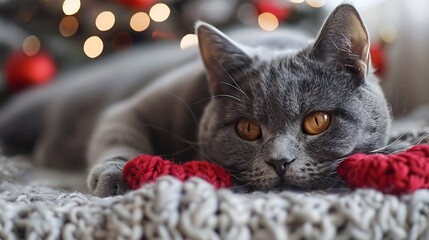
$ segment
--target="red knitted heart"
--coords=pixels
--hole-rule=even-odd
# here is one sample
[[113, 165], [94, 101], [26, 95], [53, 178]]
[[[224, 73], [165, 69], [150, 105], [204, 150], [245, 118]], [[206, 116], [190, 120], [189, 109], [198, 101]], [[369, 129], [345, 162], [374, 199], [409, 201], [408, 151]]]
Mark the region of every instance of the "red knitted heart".
[[396, 154], [385, 155], [381, 154], [356, 154], [351, 156], [341, 163], [337, 170], [339, 174], [348, 184], [350, 188], [374, 188], [386, 193], [397, 195], [407, 193], [411, 193], [418, 189], [425, 188], [429, 188], [429, 145], [417, 145], [406, 151]]
[[209, 182], [216, 188], [231, 187], [232, 183], [231, 175], [227, 171], [215, 164], [205, 161], [192, 161], [181, 164], [175, 164], [168, 160], [165, 160], [158, 156], [140, 155], [135, 158], [127, 162], [123, 170], [123, 176], [124, 180], [131, 189], [136, 189], [146, 183], [154, 182], [158, 177], [168, 175], [174, 176], [182, 181], [186, 180], [193, 176], [201, 178]]

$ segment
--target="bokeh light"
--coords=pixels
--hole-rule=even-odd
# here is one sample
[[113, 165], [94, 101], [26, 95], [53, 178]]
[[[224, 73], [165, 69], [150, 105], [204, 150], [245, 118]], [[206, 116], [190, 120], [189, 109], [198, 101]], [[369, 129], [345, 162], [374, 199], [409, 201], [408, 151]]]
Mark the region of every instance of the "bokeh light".
[[112, 12], [108, 11], [103, 11], [105, 12], [101, 12], [96, 18], [95, 24], [97, 28], [101, 31], [106, 31], [110, 29], [114, 26], [115, 22], [115, 16]]
[[154, 5], [153, 5], [150, 10], [149, 13], [151, 19], [156, 22], [162, 22], [166, 20], [169, 16], [171, 12], [170, 8], [165, 4], [163, 3], [158, 3]]
[[305, 1], [306, 0], [290, 0], [290, 2], [297, 3], [301, 3]]
[[194, 46], [198, 44], [198, 39], [196, 35], [197, 34], [187, 34], [181, 39], [180, 46], [181, 49], [190, 48], [188, 47]]
[[81, 4], [80, 0], [66, 0], [63, 2], [63, 6], [62, 6], [64, 14], [68, 15], [72, 15], [78, 12], [81, 6]]
[[397, 35], [397, 31], [394, 25], [389, 23], [384, 23], [386, 24], [381, 25], [379, 33], [380, 38], [385, 42], [387, 43], [391, 43], [395, 40]]
[[175, 34], [170, 32], [162, 31], [158, 30], [154, 30], [152, 33], [152, 39], [170, 39], [172, 40], [177, 38]]
[[258, 17], [258, 23], [261, 28], [266, 31], [272, 31], [278, 28], [279, 24], [279, 22], [277, 18], [274, 14], [267, 12], [263, 12], [265, 13], [261, 13]]
[[130, 25], [133, 30], [139, 32], [146, 30], [149, 27], [150, 23], [150, 18], [148, 14], [144, 12], [137, 12], [131, 17], [130, 21]]
[[76, 17], [72, 16], [65, 16], [61, 21], [59, 25], [59, 30], [61, 34], [65, 37], [69, 37], [73, 35], [77, 32], [79, 25], [79, 23]]
[[97, 36], [90, 36], [85, 42], [83, 48], [85, 54], [90, 58], [95, 58], [99, 56], [102, 52], [104, 47], [103, 45], [103, 41]]
[[311, 6], [317, 8], [323, 7], [325, 5], [326, 1], [327, 0], [306, 0], [307, 3]]
[[29, 56], [33, 56], [37, 54], [39, 52], [41, 45], [40, 41], [36, 36], [32, 35], [30, 36], [29, 36], [23, 41], [22, 48], [24, 53]]

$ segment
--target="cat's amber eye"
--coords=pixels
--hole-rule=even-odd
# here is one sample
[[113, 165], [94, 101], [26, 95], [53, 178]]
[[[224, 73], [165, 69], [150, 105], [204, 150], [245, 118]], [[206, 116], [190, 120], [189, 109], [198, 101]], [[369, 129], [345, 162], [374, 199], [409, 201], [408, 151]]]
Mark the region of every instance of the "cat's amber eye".
[[316, 135], [321, 133], [325, 131], [329, 126], [331, 122], [331, 117], [328, 113], [320, 111], [316, 112], [313, 112], [309, 114], [305, 117], [303, 125], [303, 129], [306, 134], [312, 135]]
[[255, 122], [250, 120], [244, 119], [238, 122], [236, 126], [236, 130], [238, 135], [243, 139], [249, 141], [253, 141], [259, 139], [262, 135], [262, 131], [259, 125]]

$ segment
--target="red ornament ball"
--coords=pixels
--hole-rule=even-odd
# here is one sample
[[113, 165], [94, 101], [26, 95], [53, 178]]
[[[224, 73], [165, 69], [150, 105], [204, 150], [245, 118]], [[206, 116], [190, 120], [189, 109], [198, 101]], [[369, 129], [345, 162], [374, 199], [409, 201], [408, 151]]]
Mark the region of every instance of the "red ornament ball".
[[5, 75], [6, 85], [9, 91], [19, 91], [29, 87], [41, 85], [46, 84], [50, 81], [57, 71], [55, 63], [53, 59], [49, 54], [42, 52], [37, 53], [33, 56], [29, 56], [22, 52], [13, 52], [9, 57], [6, 62], [5, 69]]
[[268, 12], [274, 15], [280, 21], [284, 21], [289, 19], [292, 14], [292, 10], [291, 5], [287, 2], [283, 0], [255, 0], [254, 3], [257, 10], [259, 14], [266, 12]]
[[117, 0], [119, 3], [129, 8], [137, 10], [144, 10], [148, 9], [158, 2], [155, 0]]
[[381, 76], [385, 73], [386, 69], [386, 62], [384, 50], [382, 45], [381, 44], [373, 43], [372, 44], [370, 48], [370, 53], [373, 66], [374, 66], [376, 75]]

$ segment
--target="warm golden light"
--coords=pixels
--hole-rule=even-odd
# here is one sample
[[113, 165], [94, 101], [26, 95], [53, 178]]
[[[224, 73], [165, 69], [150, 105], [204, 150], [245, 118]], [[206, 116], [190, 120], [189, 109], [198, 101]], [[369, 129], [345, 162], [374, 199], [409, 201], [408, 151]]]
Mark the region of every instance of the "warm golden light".
[[108, 11], [103, 11], [105, 12], [101, 12], [97, 17], [95, 23], [96, 27], [101, 31], [106, 31], [110, 29], [114, 26], [115, 22], [115, 16], [112, 12]]
[[323, 7], [325, 4], [326, 0], [306, 0], [307, 3], [311, 6], [317, 8]]
[[180, 44], [180, 48], [183, 49], [193, 46], [197, 45], [198, 43], [198, 39], [196, 35], [197, 34], [186, 34], [181, 40]]
[[279, 24], [279, 22], [277, 18], [274, 14], [267, 12], [263, 12], [265, 13], [261, 13], [258, 17], [258, 23], [261, 28], [266, 31], [272, 31], [278, 28]]
[[156, 22], [162, 22], [166, 20], [169, 16], [171, 11], [170, 10], [170, 9], [166, 4], [162, 3], [157, 3], [151, 7], [149, 14], [152, 20]]
[[133, 30], [139, 32], [146, 30], [149, 27], [150, 23], [150, 18], [148, 14], [144, 12], [137, 12], [131, 17], [130, 21], [130, 25]]
[[64, 0], [63, 5], [63, 10], [64, 14], [68, 15], [72, 15], [78, 12], [81, 6], [81, 4], [80, 0]]
[[380, 31], [379, 33], [380, 37], [384, 42], [389, 43], [393, 42], [396, 38], [397, 34], [397, 31], [394, 25], [387, 23], [388, 24], [384, 24], [380, 27]]
[[305, 1], [306, 0], [290, 0], [291, 2], [296, 3], [301, 3]]
[[61, 34], [65, 37], [69, 37], [73, 35], [77, 32], [79, 25], [79, 23], [76, 17], [72, 16], [67, 16], [63, 18], [59, 25], [59, 30]]
[[32, 56], [38, 53], [40, 49], [41, 45], [40, 41], [36, 36], [32, 35], [30, 36], [28, 36], [23, 42], [22, 48], [24, 53], [29, 56]]
[[85, 42], [83, 48], [85, 54], [90, 58], [95, 58], [99, 56], [102, 53], [103, 49], [103, 44], [102, 40], [99, 37], [95, 36], [91, 36], [93, 37], [89, 37]]

